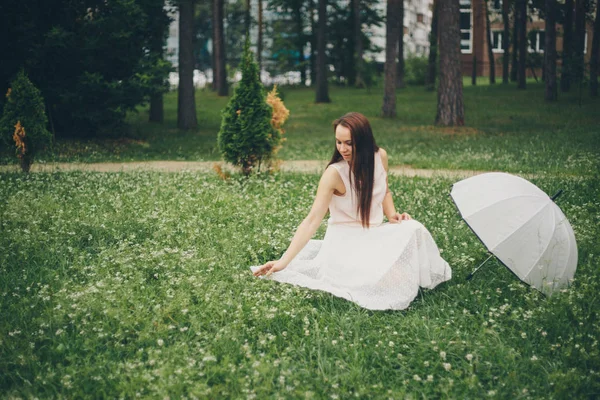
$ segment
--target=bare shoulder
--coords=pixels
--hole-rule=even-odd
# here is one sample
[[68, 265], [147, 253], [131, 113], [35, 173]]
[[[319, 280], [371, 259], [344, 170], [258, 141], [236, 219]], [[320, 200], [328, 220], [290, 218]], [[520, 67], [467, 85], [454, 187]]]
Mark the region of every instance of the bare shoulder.
[[388, 169], [388, 157], [387, 153], [383, 148], [379, 148], [379, 153], [384, 167], [387, 172]]
[[342, 180], [336, 168], [331, 165], [329, 165], [324, 172], [320, 180], [319, 186], [322, 186], [330, 188], [335, 189]]

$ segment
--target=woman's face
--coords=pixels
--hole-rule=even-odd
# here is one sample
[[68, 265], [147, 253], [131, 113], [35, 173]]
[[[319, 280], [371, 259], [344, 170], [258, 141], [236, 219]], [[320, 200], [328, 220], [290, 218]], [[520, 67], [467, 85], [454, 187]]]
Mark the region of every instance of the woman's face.
[[336, 146], [338, 151], [342, 156], [345, 161], [350, 161], [352, 158], [352, 149], [353, 151], [351, 133], [350, 129], [341, 125], [337, 125], [335, 132], [336, 142]]

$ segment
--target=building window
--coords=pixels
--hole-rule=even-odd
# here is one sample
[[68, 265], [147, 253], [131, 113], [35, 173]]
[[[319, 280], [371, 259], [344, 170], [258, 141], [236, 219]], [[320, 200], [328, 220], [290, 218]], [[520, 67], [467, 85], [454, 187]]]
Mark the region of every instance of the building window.
[[492, 39], [492, 48], [493, 52], [499, 53], [503, 53], [504, 52], [503, 45], [503, 36], [504, 38], [503, 30], [493, 30], [491, 31]]
[[492, 3], [493, 10], [496, 12], [500, 12], [502, 9], [502, 0], [493, 0]]
[[543, 52], [545, 44], [545, 31], [541, 30], [535, 30], [528, 33], [529, 44], [528, 51], [531, 52]]
[[461, 52], [469, 54], [472, 52], [472, 17], [471, 0], [460, 0], [460, 17], [461, 47]]
[[424, 15], [422, 13], [418, 13], [417, 16], [417, 22], [422, 23], [424, 22]]

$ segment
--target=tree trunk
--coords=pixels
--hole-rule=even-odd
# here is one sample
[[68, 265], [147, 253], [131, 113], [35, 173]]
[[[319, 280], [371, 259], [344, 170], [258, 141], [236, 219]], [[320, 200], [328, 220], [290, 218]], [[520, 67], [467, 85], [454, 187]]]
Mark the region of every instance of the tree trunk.
[[353, 29], [354, 33], [354, 43], [355, 47], [354, 54], [355, 71], [356, 71], [355, 87], [360, 88], [365, 88], [365, 83], [364, 79], [363, 52], [362, 30], [361, 15], [360, 0], [352, 0], [354, 11]]
[[399, 31], [398, 40], [398, 58], [396, 80], [397, 84], [397, 88], [405, 88], [405, 70], [404, 47], [404, 43], [403, 39], [404, 35], [404, 27], [403, 23], [404, 17], [404, 1], [399, 1], [398, 10], [398, 17]]
[[[158, 92], [152, 94], [150, 98], [149, 121], [152, 122], [162, 123], [164, 120], [163, 92]], [[164, 38], [162, 34], [153, 33], [157, 36], [153, 38], [151, 44], [150, 52], [158, 58], [162, 59], [164, 50], [163, 49], [164, 42]]]
[[464, 112], [460, 42], [460, 30], [459, 19], [460, 15], [459, 2], [454, 0], [438, 0], [439, 34], [440, 64], [444, 68], [440, 68], [439, 79], [436, 124], [447, 126], [464, 126]]
[[562, 62], [561, 79], [560, 84], [562, 93], [570, 91], [572, 72], [573, 34], [573, 0], [565, 0], [565, 18], [563, 26], [563, 43]]
[[513, 15], [513, 24], [512, 47], [512, 52], [511, 65], [510, 78], [512, 82], [516, 82], [518, 78], [518, 70], [519, 36], [519, 25], [520, 27], [519, 18], [519, 13], [515, 4]]
[[[430, 48], [429, 52], [427, 73], [426, 78], [426, 90], [431, 91], [435, 89], [436, 78], [437, 74], [436, 75], [438, 44], [438, 0], [434, 0], [433, 4], [432, 17], [432, 22], [431, 29], [429, 37]], [[401, 28], [403, 32], [403, 25]]]
[[575, 14], [573, 55], [572, 62], [574, 68], [573, 75], [574, 81], [577, 83], [581, 83], [584, 77], [584, 69], [585, 65], [584, 56], [585, 41], [586, 9], [585, 0], [575, 0]]
[[244, 20], [245, 24], [245, 31], [246, 35], [249, 35], [251, 27], [251, 7], [250, 0], [246, 0], [245, 3], [245, 16]]
[[299, 54], [298, 55], [299, 70], [301, 75], [301, 84], [304, 86], [306, 83], [307, 76], [306, 75], [306, 68], [304, 54], [304, 46], [305, 42], [304, 37], [304, 31], [302, 9], [301, 11], [302, 3], [297, 1], [295, 4], [296, 9], [293, 10], [293, 15], [295, 23], [296, 33], [297, 36], [296, 41], [297, 50]]
[[314, 0], [309, 0], [309, 11], [311, 32], [310, 43], [311, 52], [310, 57], [310, 73], [311, 85], [315, 85], [317, 80], [316, 78], [317, 62], [317, 38], [318, 32], [317, 27], [315, 21], [315, 13]]
[[489, 68], [489, 80], [490, 84], [495, 84], [495, 60], [492, 46], [492, 42], [490, 22], [488, 4], [487, 0], [483, 0], [483, 4], [485, 8], [486, 28], [487, 46], [488, 50]]
[[600, 64], [600, 3], [598, 3], [596, 7], [596, 15], [595, 19], [593, 36], [593, 40], [590, 57], [590, 94], [593, 98], [598, 96], [598, 76]]
[[355, 26], [356, 16], [358, 13], [356, 6], [357, 1], [353, 0], [349, 0], [348, 4], [350, 9], [347, 22], [350, 27], [348, 31], [347, 46], [347, 50], [341, 55], [346, 61], [341, 61], [345, 69], [340, 73], [346, 78], [347, 86], [355, 86], [357, 74], [356, 63], [356, 37]]
[[472, 86], [477, 84], [477, 59], [476, 54], [473, 54], [472, 61], [471, 81]]
[[527, 56], [527, 49], [528, 45], [527, 38], [527, 0], [517, 0], [517, 10], [519, 17], [518, 19], [519, 23], [519, 38], [518, 43], [519, 47], [518, 68], [518, 89], [526, 89], [526, 78]]
[[227, 96], [228, 90], [226, 67], [226, 65], [224, 31], [224, 26], [223, 22], [224, 16], [224, 0], [214, 0], [214, 8], [216, 16], [214, 30], [215, 28], [215, 35], [214, 33], [215, 40], [213, 44], [215, 50], [216, 68], [217, 92], [219, 96]]
[[545, 0], [546, 11], [545, 32], [545, 40], [544, 53], [545, 51], [544, 64], [545, 90], [545, 99], [548, 101], [553, 101], [557, 100], [557, 87], [556, 64], [556, 0]]
[[180, 0], [179, 5], [179, 62], [178, 111], [178, 128], [183, 129], [193, 129], [197, 127], [197, 121], [193, 77], [194, 65], [193, 48], [194, 26], [194, 4], [193, 0]]
[[211, 15], [212, 30], [212, 83], [211, 87], [213, 91], [218, 91], [218, 81], [217, 74], [218, 76], [217, 59], [217, 51], [216, 47], [217, 39], [217, 28], [216, 30], [217, 22], [217, 8], [218, 0], [211, 0], [211, 8], [212, 16]]
[[509, 74], [510, 40], [510, 32], [509, 9], [509, 2], [506, 0], [504, 0], [502, 4], [502, 18], [504, 26], [502, 41], [503, 41], [503, 83], [508, 85], [509, 81]]
[[164, 110], [163, 93], [155, 93], [151, 95], [150, 100], [149, 121], [152, 122], [162, 123], [164, 120]]
[[386, 25], [386, 58], [384, 66], [384, 94], [382, 110], [384, 117], [392, 118], [396, 116], [396, 97], [397, 71], [396, 60], [398, 47], [397, 42], [400, 35], [399, 28], [401, 24], [399, 19], [400, 3], [404, 0], [387, 0]]
[[262, 62], [263, 40], [263, 0], [258, 0], [258, 32], [257, 55], [257, 62], [259, 70], [259, 76], [261, 75], [262, 67]]
[[326, 55], [326, 41], [327, 17], [326, 13], [327, 7], [327, 0], [318, 0], [318, 12], [317, 53], [316, 78], [317, 82], [316, 95], [316, 103], [328, 103], [331, 101], [328, 94], [327, 70]]

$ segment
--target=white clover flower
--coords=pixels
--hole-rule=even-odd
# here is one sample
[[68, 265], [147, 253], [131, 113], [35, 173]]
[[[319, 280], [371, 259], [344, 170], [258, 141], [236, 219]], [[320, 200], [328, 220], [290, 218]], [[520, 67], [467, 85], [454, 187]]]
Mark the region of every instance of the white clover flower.
[[521, 336], [524, 340], [527, 336], [528, 335], [524, 332], [523, 333], [522, 331]]
[[158, 338], [157, 343], [159, 346], [163, 346], [164, 345], [164, 341], [163, 339], [159, 339]]
[[439, 356], [440, 354], [440, 357], [444, 360], [446, 360], [446, 355], [447, 355], [445, 351], [440, 351]]
[[473, 357], [473, 355], [469, 353], [470, 354], [468, 354], [465, 356], [468, 361], [472, 361]]
[[430, 382], [434, 381], [433, 380], [433, 375], [428, 375], [427, 377], [427, 381]]
[[536, 355], [534, 355], [531, 357], [531, 361], [537, 361], [538, 359]]
[[443, 363], [443, 366], [446, 371], [450, 371], [451, 369], [451, 364], [449, 363]]
[[415, 374], [413, 377], [414, 380], [416, 381], [420, 381], [422, 380], [419, 375]]

